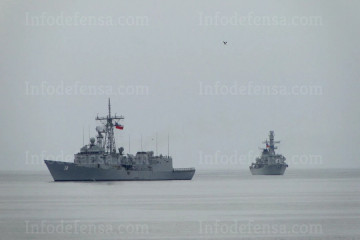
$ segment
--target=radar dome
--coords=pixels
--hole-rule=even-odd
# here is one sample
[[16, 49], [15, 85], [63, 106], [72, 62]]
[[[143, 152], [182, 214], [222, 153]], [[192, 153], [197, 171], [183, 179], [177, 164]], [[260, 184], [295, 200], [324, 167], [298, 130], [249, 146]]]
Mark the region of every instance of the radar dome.
[[106, 129], [105, 126], [101, 125], [102, 126], [97, 126], [96, 129], [97, 133], [98, 132], [104, 133]]

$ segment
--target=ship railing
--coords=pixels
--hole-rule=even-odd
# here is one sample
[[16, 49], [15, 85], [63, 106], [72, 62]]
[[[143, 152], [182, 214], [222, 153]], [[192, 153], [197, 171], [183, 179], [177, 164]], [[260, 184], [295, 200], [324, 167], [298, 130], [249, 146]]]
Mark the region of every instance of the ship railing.
[[193, 171], [196, 169], [194, 168], [174, 168], [173, 171]]

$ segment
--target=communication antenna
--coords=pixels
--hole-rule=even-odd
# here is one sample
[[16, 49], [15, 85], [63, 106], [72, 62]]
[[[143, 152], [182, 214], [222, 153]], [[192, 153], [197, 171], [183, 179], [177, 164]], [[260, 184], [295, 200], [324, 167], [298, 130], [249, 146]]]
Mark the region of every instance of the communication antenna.
[[168, 135], [168, 156], [170, 156], [169, 151], [169, 132]]
[[142, 138], [142, 134], [141, 137], [141, 151], [143, 151]]
[[156, 134], [156, 140], [155, 138], [156, 142], [156, 155], [158, 155], [158, 148], [157, 135], [157, 131]]
[[130, 134], [129, 136], [129, 144], [128, 142], [129, 146], [129, 153], [131, 153], [130, 146]]
[[84, 145], [84, 125], [83, 127], [83, 147]]

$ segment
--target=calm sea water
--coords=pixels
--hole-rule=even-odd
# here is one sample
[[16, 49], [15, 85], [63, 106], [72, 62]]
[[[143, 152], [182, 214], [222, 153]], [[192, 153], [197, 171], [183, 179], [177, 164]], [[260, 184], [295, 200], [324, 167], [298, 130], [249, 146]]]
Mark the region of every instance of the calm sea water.
[[360, 170], [297, 170], [289, 168], [283, 176], [251, 176], [248, 171], [198, 171], [192, 181], [126, 182], [53, 182], [49, 173], [45, 172], [23, 173], [0, 172], [0, 239], [350, 239], [360, 239]]

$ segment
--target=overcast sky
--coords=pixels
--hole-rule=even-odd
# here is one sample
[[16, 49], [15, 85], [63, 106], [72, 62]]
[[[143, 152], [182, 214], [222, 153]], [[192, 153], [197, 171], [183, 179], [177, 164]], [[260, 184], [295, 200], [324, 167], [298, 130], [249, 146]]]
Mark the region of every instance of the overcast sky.
[[208, 1], [83, 1], [0, 1], [0, 60], [1, 154], [0, 161], [2, 170], [45, 170], [44, 158], [72, 162], [74, 153], [78, 152], [83, 142], [83, 127], [87, 143], [89, 134], [95, 136], [95, 116], [107, 115], [107, 100], [111, 98], [112, 112], [125, 116], [123, 131], [116, 130], [117, 147], [124, 146], [125, 152], [129, 151], [128, 140], [130, 135], [132, 153], [140, 149], [142, 134], [143, 138], [143, 150], [155, 150], [156, 132], [158, 137], [158, 153], [167, 154], [167, 135], [170, 134], [170, 153], [173, 157], [175, 167], [246, 169], [258, 154], [269, 131], [274, 130], [276, 139], [281, 140], [278, 152], [284, 154], [291, 168], [308, 168], [359, 167], [360, 112], [359, 108], [360, 72], [359, 1]]

